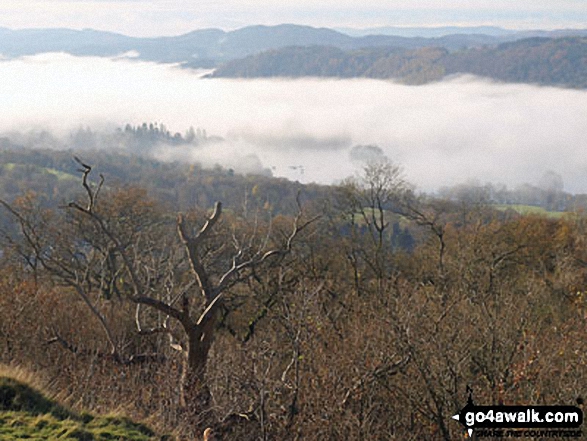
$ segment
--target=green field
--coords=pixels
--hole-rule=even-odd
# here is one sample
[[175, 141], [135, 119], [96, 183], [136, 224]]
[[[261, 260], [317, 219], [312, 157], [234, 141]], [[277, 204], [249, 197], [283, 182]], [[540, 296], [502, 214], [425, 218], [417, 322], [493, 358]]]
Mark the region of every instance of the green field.
[[541, 207], [528, 205], [514, 204], [497, 204], [492, 206], [500, 211], [504, 211], [510, 209], [515, 211], [523, 215], [533, 215], [544, 216], [550, 218], [558, 219], [571, 214], [567, 212], [549, 211]]
[[14, 163], [7, 163], [0, 165], [0, 167], [8, 171], [12, 171], [16, 167], [33, 167], [42, 173], [47, 173], [56, 176], [60, 180], [79, 180], [79, 176], [76, 176], [72, 174], [68, 173], [52, 168], [30, 165], [26, 165]]

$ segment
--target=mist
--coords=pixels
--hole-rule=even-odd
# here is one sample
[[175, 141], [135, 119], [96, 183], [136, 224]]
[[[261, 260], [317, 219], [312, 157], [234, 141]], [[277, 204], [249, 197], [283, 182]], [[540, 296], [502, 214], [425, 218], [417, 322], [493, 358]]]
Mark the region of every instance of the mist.
[[[204, 79], [201, 72], [183, 69], [178, 66], [142, 62], [124, 57], [113, 58], [75, 57], [65, 54], [45, 54], [0, 62], [0, 137], [12, 132], [48, 130], [57, 137], [67, 137], [69, 133], [83, 127], [99, 130], [151, 122], [162, 122], [172, 131], [183, 132], [191, 126], [204, 128], [208, 134], [223, 137], [215, 142], [177, 147], [159, 147], [152, 153], [157, 159], [191, 161], [212, 165], [217, 163], [243, 172], [268, 169], [275, 175], [306, 182], [333, 183], [357, 172], [361, 165], [356, 153], [366, 150], [386, 156], [403, 167], [406, 178], [425, 191], [470, 180], [516, 185], [525, 182], [537, 182], [548, 171], [563, 176], [565, 191], [587, 193], [587, 91], [514, 84], [500, 84], [467, 75], [424, 86], [407, 86], [381, 80], [355, 79], [258, 79], [250, 80]], [[103, 144], [104, 149], [117, 147]]]

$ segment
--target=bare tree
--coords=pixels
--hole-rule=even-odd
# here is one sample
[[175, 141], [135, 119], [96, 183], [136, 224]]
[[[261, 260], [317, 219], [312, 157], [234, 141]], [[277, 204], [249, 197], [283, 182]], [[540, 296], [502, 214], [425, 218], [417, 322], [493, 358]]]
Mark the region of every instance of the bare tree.
[[197, 408], [208, 405], [209, 393], [205, 383], [206, 367], [224, 298], [228, 291], [254, 276], [259, 269], [278, 264], [291, 250], [296, 236], [317, 218], [302, 220], [301, 204], [298, 196], [298, 212], [293, 221], [289, 232], [273, 232], [270, 220], [264, 227], [258, 216], [248, 231], [240, 232], [235, 224], [232, 229], [221, 227], [222, 204], [217, 202], [212, 213], [206, 217], [202, 226], [193, 229], [189, 220], [192, 215], [179, 214], [176, 223], [176, 242], [169, 234], [170, 220], [139, 194], [129, 195], [123, 192], [105, 199], [100, 196], [104, 179], [93, 185], [89, 179], [92, 168], [76, 158], [81, 168], [85, 200], [68, 203], [64, 219], [68, 224], [49, 228], [49, 222], [32, 224], [32, 211], [25, 213], [4, 201], [0, 202], [16, 219], [24, 240], [19, 249], [30, 264], [40, 265], [59, 282], [73, 287], [101, 323], [115, 359], [127, 363], [132, 360], [123, 354], [106, 318], [97, 305], [105, 293], [118, 296], [137, 305], [135, 319], [139, 335], [167, 334], [170, 347], [181, 352], [183, 359], [183, 374], [181, 388], [181, 405]]
[[405, 201], [411, 194], [411, 187], [404, 178], [401, 167], [384, 158], [378, 161], [368, 163], [358, 177], [349, 179], [338, 188], [335, 211], [349, 230], [343, 236], [348, 243], [347, 257], [352, 266], [355, 280], [355, 289], [359, 294], [361, 282], [361, 262], [376, 276], [380, 292], [382, 281], [390, 275], [391, 227], [391, 221], [394, 214], [402, 213], [405, 205]]

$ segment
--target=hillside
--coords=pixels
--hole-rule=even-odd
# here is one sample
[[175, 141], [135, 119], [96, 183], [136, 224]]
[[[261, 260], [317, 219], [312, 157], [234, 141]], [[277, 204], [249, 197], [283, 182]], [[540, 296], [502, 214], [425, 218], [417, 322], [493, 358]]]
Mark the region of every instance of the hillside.
[[444, 48], [397, 49], [381, 48], [370, 48], [348, 51], [326, 46], [304, 47], [291, 47], [267, 52], [227, 63], [214, 72], [214, 77], [290, 77], [313, 76], [338, 77], [360, 77], [394, 79], [410, 84], [421, 84], [442, 79], [447, 75], [460, 74], [472, 74], [507, 82], [521, 82], [577, 88], [587, 88], [587, 39], [583, 37], [554, 38], [533, 38], [504, 43], [496, 47], [473, 48], [452, 52]]
[[562, 86], [577, 88], [587, 88], [587, 37], [549, 39], [543, 38], [534, 38], [502, 44], [496, 48], [473, 49], [448, 55], [442, 63], [446, 70], [446, 74], [451, 74], [464, 72], [509, 82], [521, 82]]
[[[330, 46], [350, 51], [368, 47], [394, 47], [414, 50], [425, 47], [441, 47], [451, 51], [489, 45], [494, 46], [501, 42], [518, 40], [530, 35], [522, 32], [503, 32], [496, 35], [495, 30], [481, 28], [468, 30], [448, 29], [428, 33], [428, 37], [404, 35], [382, 35], [385, 31], [353, 36], [330, 29], [288, 24], [273, 26], [250, 26], [231, 31], [224, 31], [220, 29], [201, 29], [182, 35], [169, 37], [139, 38], [89, 29], [80, 30], [64, 29], [36, 29], [14, 30], [0, 28], [0, 54], [6, 58], [12, 58], [49, 52], [64, 52], [80, 56], [116, 56], [129, 53], [141, 60], [165, 63], [178, 63], [186, 67], [199, 68], [210, 68], [225, 62], [257, 54], [263, 51], [294, 46]], [[580, 35], [582, 31], [574, 31], [573, 35]], [[541, 37], [553, 34], [542, 32]]]
[[0, 439], [7, 441], [27, 439], [38, 440], [68, 440], [101, 441], [114, 440], [145, 441], [164, 438], [157, 437], [153, 431], [144, 425], [135, 423], [128, 418], [116, 415], [99, 417], [91, 415], [87, 413], [79, 414], [68, 409], [57, 402], [48, 398], [42, 393], [27, 383], [9, 376], [0, 375]]
[[443, 26], [421, 27], [384, 26], [380, 27], [361, 28], [359, 29], [344, 27], [335, 29], [350, 36], [383, 35], [391, 35], [411, 38], [416, 37], [433, 38], [454, 35], [472, 35], [497, 37], [503, 40], [528, 38], [535, 37], [544, 37], [549, 38], [575, 36], [587, 36], [587, 30], [579, 29], [535, 30], [529, 30], [519, 31], [493, 26]]
[[[29, 191], [42, 195], [41, 199], [46, 206], [54, 206], [73, 199], [81, 191], [81, 177], [78, 164], [72, 158], [77, 155], [96, 168], [98, 172], [103, 174], [108, 185], [117, 186], [131, 185], [145, 188], [152, 197], [162, 201], [173, 210], [189, 210], [196, 206], [210, 207], [217, 200], [222, 200], [226, 207], [236, 208], [241, 206], [248, 191], [257, 194], [248, 203], [270, 207], [273, 213], [288, 213], [295, 209], [293, 202], [302, 184], [284, 179], [261, 174], [240, 174], [222, 167], [206, 168], [197, 163], [161, 162], [151, 158], [140, 150], [124, 153], [107, 152], [103, 150], [70, 150], [62, 146], [63, 150], [25, 148], [4, 139], [0, 146], [0, 198], [11, 200]], [[312, 184], [303, 186], [305, 200], [317, 200], [326, 196], [329, 191], [327, 187]]]
[[432, 45], [453, 48], [482, 44], [489, 44], [497, 42], [493, 36], [475, 37], [465, 35], [435, 38], [410, 38], [386, 35], [374, 35], [354, 37], [329, 29], [285, 24], [276, 26], [251, 26], [227, 32], [217, 29], [207, 29], [197, 30], [180, 36], [151, 38], [135, 38], [113, 33], [92, 30], [48, 29], [17, 30], [0, 29], [0, 54], [10, 58], [47, 52], [65, 52], [80, 56], [115, 56], [133, 51], [139, 59], [150, 61], [169, 63], [180, 63], [187, 67], [212, 67], [222, 62], [241, 58], [264, 51], [296, 45], [303, 46], [326, 45], [350, 50], [370, 46], [389, 46], [415, 48]]
[[[78, 408], [102, 414], [121, 408], [184, 440], [199, 440], [210, 428], [218, 440], [278, 439], [339, 440], [388, 439], [391, 432], [397, 440], [463, 439], [462, 427], [450, 418], [472, 388], [479, 403], [490, 403], [498, 395], [507, 403], [582, 404], [587, 368], [584, 328], [587, 299], [585, 291], [586, 227], [584, 216], [521, 216], [509, 209], [497, 211], [475, 202], [412, 198], [392, 164], [372, 165], [362, 176], [331, 194], [331, 204], [316, 212], [304, 205], [300, 214], [267, 218], [257, 210], [201, 209], [181, 216], [133, 188], [92, 190], [76, 203], [41, 210], [29, 197], [3, 208], [3, 218], [16, 224], [16, 230], [4, 230], [0, 266], [0, 363], [16, 363], [51, 379], [51, 388]], [[119, 416], [101, 417], [71, 411], [28, 386], [27, 382], [0, 379], [0, 439], [141, 440], [153, 438], [151, 430]], [[219, 294], [207, 301], [197, 284], [204, 280], [216, 284]], [[134, 176], [146, 172], [128, 164], [120, 164], [121, 169]], [[190, 373], [202, 387], [192, 390], [184, 372]], [[492, 388], [488, 372], [497, 372], [500, 384]], [[200, 363], [201, 369], [190, 372], [190, 360]], [[374, 417], [362, 424], [366, 409]], [[202, 348], [192, 359], [188, 351]]]
[[[122, 154], [77, 152], [94, 170], [72, 161], [72, 152], [7, 148], [0, 154], [0, 198], [37, 192], [0, 205], [0, 363], [17, 364], [50, 377], [51, 389], [74, 407], [74, 412], [21, 381], [0, 380], [0, 439], [145, 440], [155, 437], [149, 429], [120, 416], [95, 417], [120, 409], [162, 432], [197, 441], [208, 428], [224, 440], [289, 439], [294, 432], [302, 439], [383, 439], [391, 432], [399, 439], [460, 439], [463, 429], [456, 423], [445, 427], [446, 435], [438, 438], [439, 422], [449, 422], [457, 399], [473, 384], [478, 402], [490, 402], [494, 393], [484, 374], [496, 363], [511, 387], [504, 391], [506, 403], [534, 402], [538, 388], [544, 402], [569, 404], [583, 400], [575, 385], [586, 382], [584, 323], [587, 306], [585, 292], [586, 228], [584, 217], [558, 215], [527, 206], [486, 206], [498, 197], [515, 201], [502, 186], [469, 186], [445, 190], [442, 198], [414, 195], [393, 163], [370, 164], [363, 174], [341, 186], [324, 189], [264, 177], [244, 176]], [[552, 185], [538, 193], [552, 211], [568, 200], [555, 178]], [[200, 281], [213, 281], [217, 295], [205, 299]], [[378, 415], [367, 427], [356, 423], [368, 408]], [[71, 180], [87, 171], [87, 193]], [[436, 420], [432, 396], [439, 398], [443, 411]], [[186, 372], [203, 387], [191, 391]], [[422, 426], [414, 424], [413, 415], [423, 409]], [[493, 339], [501, 349], [498, 356], [487, 342]], [[539, 211], [540, 216], [517, 214], [523, 210]], [[104, 187], [98, 187], [100, 171], [105, 175]], [[298, 207], [295, 200], [298, 188], [303, 190]], [[549, 381], [555, 371], [564, 381]], [[203, 327], [211, 339], [202, 343]], [[64, 194], [77, 188], [77, 197]], [[202, 350], [190, 359], [190, 351]]]

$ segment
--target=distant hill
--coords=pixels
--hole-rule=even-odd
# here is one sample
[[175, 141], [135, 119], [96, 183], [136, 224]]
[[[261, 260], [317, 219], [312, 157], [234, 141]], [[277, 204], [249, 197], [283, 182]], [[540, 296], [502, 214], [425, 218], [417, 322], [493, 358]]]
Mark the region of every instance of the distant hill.
[[10, 58], [47, 52], [65, 52], [80, 56], [115, 56], [133, 51], [138, 53], [138, 59], [167, 63], [180, 63], [188, 67], [212, 67], [222, 62], [241, 58], [267, 50], [293, 46], [326, 45], [348, 50], [371, 46], [391, 46], [409, 48], [415, 48], [433, 45], [445, 47], [449, 49], [495, 43], [492, 37], [476, 38], [461, 36], [450, 38], [431, 39], [376, 35], [354, 37], [329, 29], [286, 24], [275, 26], [251, 26], [228, 32], [217, 29], [209, 29], [197, 30], [181, 36], [152, 38], [135, 38], [117, 34], [92, 30], [40, 29], [11, 31], [7, 29], [0, 29], [0, 54]]
[[242, 58], [265, 51], [293, 46], [329, 46], [348, 51], [369, 47], [392, 47], [408, 49], [417, 49], [431, 46], [444, 48], [450, 51], [497, 44], [535, 35], [512, 32], [498, 32], [492, 28], [445, 28], [439, 31], [429, 31], [426, 38], [407, 34], [401, 35], [378, 35], [368, 32], [364, 35], [352, 36], [330, 29], [288, 24], [273, 26], [251, 26], [227, 32], [219, 29], [204, 29], [173, 37], [141, 38], [130, 37], [119, 34], [88, 29], [82, 30], [60, 29], [37, 29], [15, 30], [0, 28], [0, 55], [10, 58], [47, 52], [64, 52], [82, 56], [114, 56], [135, 51], [138, 59], [164, 63], [179, 63], [186, 67], [209, 68], [231, 60]]
[[506, 36], [515, 34], [518, 32], [498, 27], [490, 26], [446, 26], [424, 27], [385, 26], [379, 27], [363, 28], [358, 29], [354, 28], [335, 28], [340, 32], [356, 37], [370, 35], [391, 35], [411, 38], [415, 37], [434, 38], [450, 35], [461, 34], [472, 34], [492, 36]]
[[534, 37], [544, 37], [548, 38], [572, 36], [587, 36], [587, 30], [583, 29], [563, 29], [547, 31], [541, 30], [530, 30], [518, 31], [492, 26], [446, 26], [424, 27], [404, 27], [384, 26], [382, 27], [377, 27], [357, 29], [353, 28], [336, 28], [336, 30], [345, 34], [356, 37], [371, 35], [388, 35], [405, 37], [410, 38], [416, 37], [431, 38], [435, 38], [452, 35], [480, 35], [498, 37], [503, 41], [514, 39], [513, 40]]
[[213, 77], [293, 77], [310, 76], [388, 78], [411, 84], [422, 84], [456, 74], [472, 74], [507, 82], [521, 82], [577, 88], [587, 88], [587, 37], [541, 38], [537, 37], [500, 44], [496, 47], [481, 47], [452, 51], [442, 47], [429, 47], [413, 49], [393, 48], [369, 48], [357, 50], [343, 50], [338, 48], [321, 46], [307, 47], [292, 47], [269, 51], [227, 63], [215, 71]]

